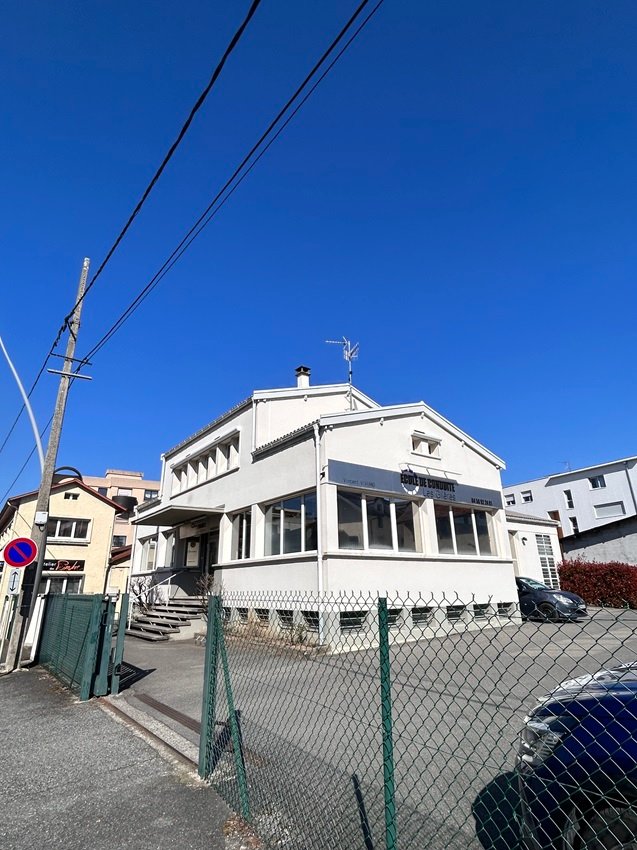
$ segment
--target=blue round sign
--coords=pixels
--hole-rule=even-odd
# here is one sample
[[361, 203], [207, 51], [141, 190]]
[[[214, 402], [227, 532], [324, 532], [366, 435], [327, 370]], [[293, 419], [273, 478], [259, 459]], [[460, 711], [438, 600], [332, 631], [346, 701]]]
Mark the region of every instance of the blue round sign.
[[37, 556], [37, 545], [31, 538], [17, 538], [6, 545], [4, 552], [4, 559], [9, 566], [18, 568], [27, 566], [33, 562]]

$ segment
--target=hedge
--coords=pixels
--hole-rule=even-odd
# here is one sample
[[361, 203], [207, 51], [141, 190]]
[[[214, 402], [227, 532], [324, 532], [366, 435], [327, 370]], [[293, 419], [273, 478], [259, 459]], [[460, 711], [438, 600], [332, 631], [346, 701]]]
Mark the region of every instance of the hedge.
[[637, 608], [637, 567], [621, 562], [599, 562], [579, 558], [565, 561], [558, 566], [561, 589], [578, 594], [587, 604], [614, 607], [626, 607]]

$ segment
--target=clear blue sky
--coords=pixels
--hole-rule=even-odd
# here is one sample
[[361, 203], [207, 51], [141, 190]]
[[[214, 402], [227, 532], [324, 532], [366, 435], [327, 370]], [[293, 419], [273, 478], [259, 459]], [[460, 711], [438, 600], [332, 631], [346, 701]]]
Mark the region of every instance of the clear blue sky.
[[[192, 249], [94, 362], [93, 379], [72, 389], [59, 461], [95, 475], [110, 467], [143, 470], [149, 479], [159, 474], [159, 454], [257, 388], [291, 384], [295, 365], [309, 364], [316, 383], [343, 379], [341, 352], [322, 341], [345, 334], [362, 345], [354, 382], [382, 403], [424, 400], [507, 460], [506, 483], [553, 471], [637, 453], [634, 361], [637, 175], [637, 7], [632, 0], [539, 2], [423, 3], [418, 0], [387, 0], [373, 21]], [[208, 0], [162, 2], [37, 0], [4, 6], [0, 30], [2, 238], [2, 335], [26, 381], [31, 381], [73, 297], [84, 255], [97, 267], [180, 126], [249, 3]], [[152, 274], [355, 7], [354, 0], [264, 0], [248, 32], [122, 247], [86, 301], [79, 350], [84, 353]], [[0, 491], [5, 491], [33, 443], [25, 417], [0, 458]], [[19, 396], [6, 367], [0, 362], [0, 442], [18, 410]], [[38, 418], [43, 425], [52, 411], [56, 380], [46, 374], [33, 397]], [[35, 456], [15, 490], [36, 486], [39, 474]]]

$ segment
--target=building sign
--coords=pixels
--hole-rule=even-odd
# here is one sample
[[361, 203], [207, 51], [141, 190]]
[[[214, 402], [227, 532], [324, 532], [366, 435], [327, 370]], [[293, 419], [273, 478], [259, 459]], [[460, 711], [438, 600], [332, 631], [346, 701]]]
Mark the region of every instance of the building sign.
[[389, 470], [348, 463], [335, 460], [328, 460], [328, 479], [330, 483], [362, 490], [367, 490], [428, 498], [438, 501], [452, 502], [489, 508], [502, 508], [502, 496], [500, 491], [458, 483], [456, 480], [432, 476], [413, 471], [407, 464], [401, 470]]
[[65, 559], [49, 559], [51, 560], [45, 559], [43, 565], [43, 571], [69, 571], [73, 572], [80, 571], [84, 571], [85, 565], [85, 560]]
[[186, 567], [197, 567], [199, 563], [199, 553], [200, 543], [199, 538], [188, 540], [186, 547], [185, 564]]

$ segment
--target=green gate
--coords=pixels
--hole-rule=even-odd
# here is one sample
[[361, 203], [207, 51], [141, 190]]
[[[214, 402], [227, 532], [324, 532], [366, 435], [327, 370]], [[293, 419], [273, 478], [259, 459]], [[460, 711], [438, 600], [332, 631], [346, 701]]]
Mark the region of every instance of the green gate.
[[[116, 644], [112, 648], [116, 601], [102, 595], [58, 594], [45, 597], [37, 661], [83, 700], [102, 695], [118, 692], [125, 628], [118, 629]], [[120, 611], [120, 623], [125, 624], [128, 610], [128, 594], [123, 594]]]

